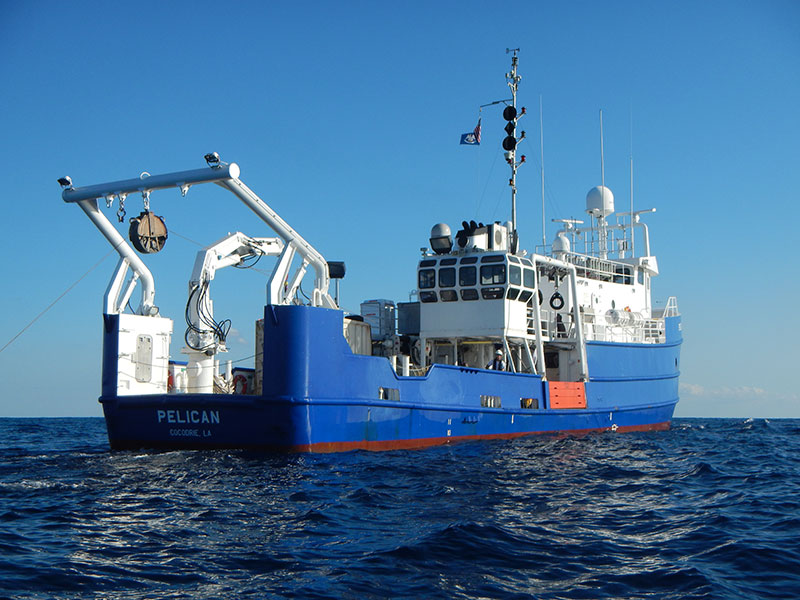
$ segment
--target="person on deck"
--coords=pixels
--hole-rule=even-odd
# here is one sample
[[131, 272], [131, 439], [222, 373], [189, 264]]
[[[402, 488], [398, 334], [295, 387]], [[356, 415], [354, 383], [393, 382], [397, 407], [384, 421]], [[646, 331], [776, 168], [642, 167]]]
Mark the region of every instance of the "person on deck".
[[556, 321], [557, 336], [555, 337], [562, 338], [566, 338], [567, 336], [565, 324], [563, 323], [563, 319], [561, 314], [557, 314]]
[[503, 353], [501, 350], [497, 350], [494, 359], [488, 364], [486, 368], [492, 370], [505, 371], [505, 362], [503, 359]]

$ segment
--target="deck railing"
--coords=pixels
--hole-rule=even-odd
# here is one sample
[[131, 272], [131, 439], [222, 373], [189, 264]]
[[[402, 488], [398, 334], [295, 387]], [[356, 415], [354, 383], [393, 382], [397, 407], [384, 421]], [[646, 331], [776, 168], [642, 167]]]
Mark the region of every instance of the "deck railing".
[[[666, 339], [664, 317], [659, 317], [637, 320], [623, 324], [611, 324], [607, 322], [604, 315], [597, 315], [588, 312], [584, 317], [583, 329], [587, 340], [592, 341], [601, 341], [635, 343], [648, 343], [653, 344], [664, 343]], [[557, 320], [557, 312], [544, 309], [540, 310], [542, 337], [548, 341], [574, 341], [575, 329], [571, 314], [562, 314], [561, 328]], [[527, 331], [529, 335], [535, 335], [535, 320], [533, 308], [529, 308], [527, 314]], [[677, 316], [677, 302], [672, 297], [664, 311], [664, 316]]]

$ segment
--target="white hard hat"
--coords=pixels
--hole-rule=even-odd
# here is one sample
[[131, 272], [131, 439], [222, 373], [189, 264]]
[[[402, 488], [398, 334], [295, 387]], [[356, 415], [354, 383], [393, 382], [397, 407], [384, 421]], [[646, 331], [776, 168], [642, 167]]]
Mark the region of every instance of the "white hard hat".
[[497, 350], [495, 354], [501, 356], [503, 355], [503, 352], [501, 350]]

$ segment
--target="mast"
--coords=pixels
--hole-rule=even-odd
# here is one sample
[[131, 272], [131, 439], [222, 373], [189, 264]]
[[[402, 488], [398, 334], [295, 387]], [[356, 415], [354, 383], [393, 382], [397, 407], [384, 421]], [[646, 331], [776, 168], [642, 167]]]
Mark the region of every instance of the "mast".
[[631, 258], [635, 257], [635, 250], [634, 215], [634, 175], [633, 171], [634, 167], [633, 162], [633, 149], [632, 126], [632, 107], [631, 105], [630, 114], [630, 213], [631, 215], [629, 224], [630, 234], [630, 245], [631, 243], [630, 254]]
[[542, 97], [540, 94], [540, 148], [541, 184], [542, 218], [542, 251], [544, 254], [546, 246], [545, 217], [545, 191], [544, 168], [543, 134], [543, 116]]
[[[511, 71], [506, 74], [507, 83], [512, 93], [511, 105], [506, 107], [503, 117], [508, 121], [505, 129], [508, 135], [503, 141], [503, 147], [506, 151], [505, 158], [511, 168], [511, 176], [509, 182], [511, 189], [511, 221], [514, 240], [517, 236], [516, 215], [516, 174], [517, 168], [524, 160], [524, 155], [518, 163], [515, 159], [515, 149], [518, 141], [515, 136], [515, 132], [517, 117], [516, 101], [518, 87], [521, 77], [517, 73], [519, 48], [513, 49], [506, 48], [506, 53], [513, 53]], [[521, 133], [520, 140], [524, 138], [524, 132]], [[522, 114], [525, 112], [523, 107]]]
[[[599, 244], [599, 251], [598, 256], [603, 259], [607, 259], [607, 233], [605, 215], [602, 211], [597, 217]], [[601, 178], [601, 205], [605, 207], [606, 196], [606, 192], [604, 176], [604, 146], [603, 123], [603, 113], [601, 108], [599, 112], [600, 130], [600, 156]]]
[[600, 157], [601, 179], [601, 185], [605, 188], [604, 175], [604, 154], [603, 125], [603, 121], [602, 108], [599, 112], [600, 136]]

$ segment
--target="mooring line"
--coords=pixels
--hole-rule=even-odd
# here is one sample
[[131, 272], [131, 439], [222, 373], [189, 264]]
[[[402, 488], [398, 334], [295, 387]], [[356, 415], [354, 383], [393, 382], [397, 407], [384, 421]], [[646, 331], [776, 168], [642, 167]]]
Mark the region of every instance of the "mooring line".
[[42, 311], [18, 333], [7, 342], [0, 350], [0, 354], [12, 343], [19, 337], [58, 302], [82, 280], [101, 264], [110, 255], [116, 251], [112, 249], [102, 258], [76, 281], [72, 284], [48, 306]]

